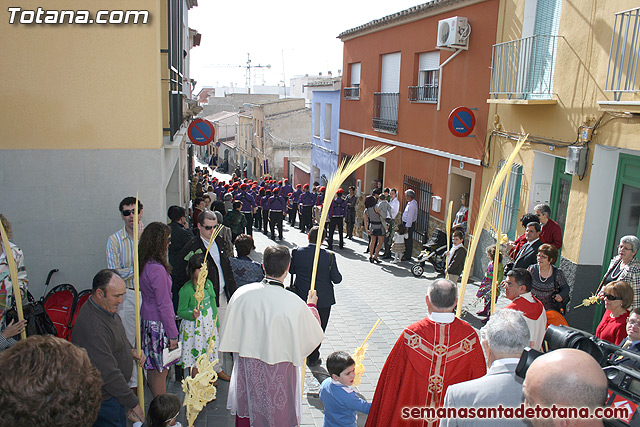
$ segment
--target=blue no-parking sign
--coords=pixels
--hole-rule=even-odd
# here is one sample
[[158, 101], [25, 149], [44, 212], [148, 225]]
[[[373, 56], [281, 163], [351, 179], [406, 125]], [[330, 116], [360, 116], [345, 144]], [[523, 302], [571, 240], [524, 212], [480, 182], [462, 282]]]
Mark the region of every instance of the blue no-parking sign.
[[196, 119], [191, 122], [188, 128], [188, 135], [190, 139], [194, 144], [202, 146], [206, 145], [213, 141], [215, 133], [214, 126], [208, 121], [203, 119]]
[[456, 107], [450, 114], [448, 120], [448, 125], [449, 129], [454, 136], [463, 137], [470, 135], [474, 128], [475, 124], [475, 115], [468, 107]]

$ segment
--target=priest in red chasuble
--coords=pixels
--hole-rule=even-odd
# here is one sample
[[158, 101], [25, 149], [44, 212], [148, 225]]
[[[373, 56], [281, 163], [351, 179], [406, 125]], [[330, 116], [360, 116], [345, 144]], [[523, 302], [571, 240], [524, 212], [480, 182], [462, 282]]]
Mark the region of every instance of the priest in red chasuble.
[[457, 285], [446, 279], [437, 279], [428, 289], [426, 299], [428, 311], [427, 317], [411, 325], [404, 330], [389, 355], [381, 373], [365, 427], [422, 426], [437, 426], [439, 422], [438, 418], [421, 417], [415, 408], [437, 408], [441, 406], [448, 386], [484, 376], [486, 372], [486, 364], [479, 338], [475, 330], [466, 322], [456, 318], [453, 312], [457, 301]]

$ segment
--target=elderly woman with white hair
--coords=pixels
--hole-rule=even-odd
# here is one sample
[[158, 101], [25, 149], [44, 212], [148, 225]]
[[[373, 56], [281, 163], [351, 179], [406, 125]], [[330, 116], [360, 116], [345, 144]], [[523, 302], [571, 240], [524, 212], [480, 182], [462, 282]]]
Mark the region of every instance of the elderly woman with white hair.
[[640, 241], [635, 235], [629, 235], [621, 237], [618, 247], [618, 255], [612, 259], [608, 269], [601, 282], [599, 289], [603, 289], [607, 284], [617, 281], [623, 281], [627, 283], [632, 287], [634, 295], [633, 301], [631, 309], [640, 307], [640, 263], [635, 257], [640, 246]]

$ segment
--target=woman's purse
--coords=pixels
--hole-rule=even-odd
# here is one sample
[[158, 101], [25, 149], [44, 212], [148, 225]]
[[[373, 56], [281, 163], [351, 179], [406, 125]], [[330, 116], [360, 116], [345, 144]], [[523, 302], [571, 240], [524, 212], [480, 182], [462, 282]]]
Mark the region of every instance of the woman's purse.
[[566, 308], [570, 299], [569, 295], [560, 302], [555, 300], [555, 295], [558, 295], [560, 292], [560, 288], [558, 283], [556, 279], [557, 275], [557, 268], [553, 267], [552, 266], [553, 270], [552, 276], [554, 283], [554, 292], [552, 296], [551, 303], [551, 308], [556, 311], [560, 313], [564, 316], [566, 312]]
[[[57, 331], [52, 321], [46, 312], [42, 301], [36, 301], [28, 290], [27, 292], [27, 303], [23, 305], [23, 310], [24, 318], [27, 322], [25, 328], [26, 334], [27, 336], [38, 335], [56, 335]], [[12, 300], [11, 308], [7, 310], [5, 315], [7, 326], [11, 321], [18, 322], [18, 316], [15, 301], [15, 296], [12, 296], [11, 300]]]

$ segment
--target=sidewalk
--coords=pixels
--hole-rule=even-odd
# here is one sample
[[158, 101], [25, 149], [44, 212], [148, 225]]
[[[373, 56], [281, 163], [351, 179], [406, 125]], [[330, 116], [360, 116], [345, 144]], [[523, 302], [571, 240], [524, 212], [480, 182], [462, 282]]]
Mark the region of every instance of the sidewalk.
[[[343, 277], [343, 282], [335, 286], [336, 303], [333, 307], [325, 339], [320, 350], [323, 364], [312, 371], [306, 370], [306, 383], [304, 391], [301, 426], [322, 426], [323, 406], [318, 397], [319, 384], [327, 375], [324, 363], [331, 352], [340, 350], [351, 353], [358, 347], [378, 318], [383, 321], [368, 342], [369, 347], [363, 364], [365, 368], [361, 383], [357, 390], [366, 401], [372, 401], [379, 375], [391, 349], [405, 327], [427, 315], [425, 297], [427, 286], [438, 276], [430, 265], [426, 266], [423, 276], [416, 279], [409, 270], [411, 265], [408, 261], [396, 265], [385, 262], [379, 265], [368, 263], [368, 255], [363, 253], [367, 243], [361, 239], [345, 240], [345, 249], [335, 251], [338, 267]], [[218, 380], [218, 399], [208, 404], [194, 424], [199, 427], [235, 426], [234, 420], [226, 408], [226, 399], [229, 382]], [[462, 317], [477, 329], [484, 326], [474, 314], [482, 307], [471, 306], [476, 300], [477, 283], [468, 283], [464, 308], [469, 312]], [[298, 229], [291, 229], [285, 221], [285, 241], [280, 242], [290, 248], [307, 245], [307, 235], [300, 233]], [[257, 249], [257, 260], [261, 259], [264, 248], [275, 243], [263, 234], [254, 230], [253, 235]], [[180, 385], [171, 380], [167, 391], [183, 396]], [[359, 414], [358, 425], [363, 426], [367, 416]], [[503, 307], [507, 301], [500, 297], [497, 307]], [[179, 420], [186, 427], [186, 420], [181, 413]]]

